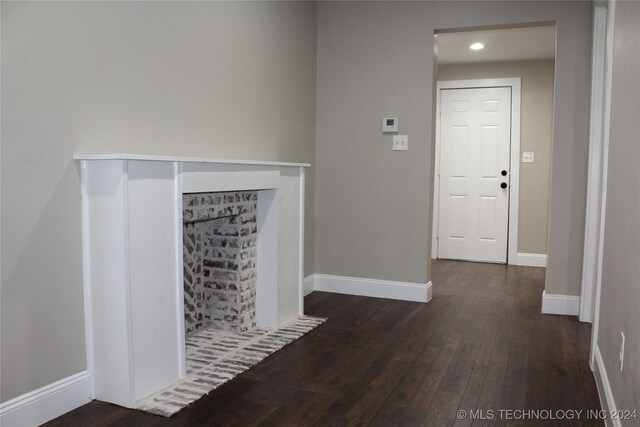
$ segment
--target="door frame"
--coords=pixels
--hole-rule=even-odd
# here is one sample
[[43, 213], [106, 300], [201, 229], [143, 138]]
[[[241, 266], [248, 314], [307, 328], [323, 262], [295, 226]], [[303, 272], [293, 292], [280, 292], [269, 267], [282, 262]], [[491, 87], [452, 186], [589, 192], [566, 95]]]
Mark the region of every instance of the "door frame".
[[[612, 62], [611, 56], [613, 39], [606, 29], [613, 25], [613, 16], [608, 16], [607, 6], [594, 5], [592, 56], [591, 106], [589, 151], [583, 261], [579, 320], [585, 322], [594, 322], [597, 301], [601, 277], [602, 249], [606, 200], [606, 190], [608, 163], [608, 134], [610, 115], [610, 101]], [[594, 324], [593, 333], [597, 337], [597, 328]]]
[[[598, 362], [599, 356], [598, 343], [600, 320], [600, 307], [602, 288], [602, 269], [604, 249], [606, 203], [607, 197], [608, 158], [610, 137], [611, 101], [613, 65], [613, 54], [615, 27], [615, 14], [616, 0], [608, 0], [605, 7], [596, 6], [594, 13], [596, 17], [602, 19], [602, 14], [606, 11], [606, 26], [601, 25], [593, 29], [601, 36], [604, 31], [605, 43], [598, 49], [604, 49], [604, 86], [601, 99], [597, 98], [593, 102], [603, 102], [602, 138], [599, 142], [603, 145], [600, 160], [601, 173], [600, 186], [600, 205], [595, 207], [597, 211], [591, 213], [598, 216], [599, 226], [597, 230], [590, 229], [590, 233], [598, 233], [595, 258], [597, 262], [596, 278], [581, 289], [581, 306], [588, 304], [589, 293], [593, 290], [593, 319], [590, 358], [590, 366], [592, 370], [602, 369], [602, 361]], [[591, 260], [583, 260], [584, 263]]]
[[438, 81], [436, 95], [436, 126], [434, 174], [432, 241], [432, 259], [438, 259], [439, 198], [440, 150], [440, 138], [441, 114], [440, 105], [441, 91], [449, 89], [461, 89], [507, 87], [511, 87], [511, 130], [510, 153], [510, 184], [508, 222], [507, 264], [517, 265], [518, 221], [519, 182], [520, 138], [521, 83], [521, 77], [511, 78], [481, 79], [460, 80]]

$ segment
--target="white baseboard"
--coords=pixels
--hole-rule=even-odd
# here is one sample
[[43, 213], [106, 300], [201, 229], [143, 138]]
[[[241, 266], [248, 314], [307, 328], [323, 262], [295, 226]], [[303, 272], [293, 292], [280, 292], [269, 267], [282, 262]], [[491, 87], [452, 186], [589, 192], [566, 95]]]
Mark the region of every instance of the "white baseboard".
[[[597, 345], [596, 344], [594, 351], [595, 366], [594, 367], [594, 375], [602, 409], [608, 414], [615, 413], [617, 412], [617, 407], [615, 402], [602, 356]], [[604, 423], [608, 426], [617, 427], [621, 427], [621, 421], [616, 419], [611, 420], [608, 416]]]
[[314, 280], [315, 274], [314, 276], [313, 274], [306, 277], [303, 282], [303, 295], [306, 296], [311, 293], [315, 290], [314, 285]]
[[549, 294], [543, 291], [542, 300], [542, 308], [541, 313], [546, 314], [567, 315], [578, 316], [580, 305], [580, 297], [578, 296], [563, 295]]
[[517, 253], [517, 258], [516, 265], [520, 266], [543, 267], [547, 267], [547, 255], [545, 254], [521, 253]]
[[88, 371], [83, 371], [8, 401], [0, 405], [0, 426], [5, 427], [21, 427], [38, 426], [91, 401], [91, 379]]
[[432, 296], [432, 282], [424, 284], [420, 283], [401, 282], [352, 277], [318, 274], [314, 274], [305, 278], [304, 285], [305, 295], [315, 290], [320, 291], [346, 294], [362, 296], [384, 298], [408, 301], [427, 302], [431, 300]]

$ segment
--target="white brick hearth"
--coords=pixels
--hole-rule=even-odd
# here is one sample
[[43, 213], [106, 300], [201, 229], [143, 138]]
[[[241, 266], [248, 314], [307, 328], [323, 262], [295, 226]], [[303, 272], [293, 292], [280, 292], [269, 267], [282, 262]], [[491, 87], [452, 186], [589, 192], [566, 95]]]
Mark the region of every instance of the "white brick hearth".
[[300, 316], [276, 330], [272, 330], [259, 327], [247, 332], [226, 332], [209, 326], [200, 329], [187, 337], [187, 375], [185, 379], [137, 403], [136, 408], [162, 416], [170, 416], [248, 369], [281, 348], [299, 338], [325, 321], [323, 318]]

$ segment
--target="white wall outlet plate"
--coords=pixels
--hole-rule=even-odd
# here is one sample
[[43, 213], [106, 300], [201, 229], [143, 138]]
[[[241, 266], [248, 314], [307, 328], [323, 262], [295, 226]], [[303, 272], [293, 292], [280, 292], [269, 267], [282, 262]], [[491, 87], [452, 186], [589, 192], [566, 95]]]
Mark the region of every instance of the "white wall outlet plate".
[[383, 133], [389, 133], [398, 132], [398, 118], [396, 117], [384, 117], [383, 120]]
[[395, 151], [407, 151], [408, 149], [408, 135], [397, 135], [393, 136], [392, 146], [392, 150]]
[[522, 162], [525, 163], [534, 163], [534, 152], [523, 152], [522, 155]]

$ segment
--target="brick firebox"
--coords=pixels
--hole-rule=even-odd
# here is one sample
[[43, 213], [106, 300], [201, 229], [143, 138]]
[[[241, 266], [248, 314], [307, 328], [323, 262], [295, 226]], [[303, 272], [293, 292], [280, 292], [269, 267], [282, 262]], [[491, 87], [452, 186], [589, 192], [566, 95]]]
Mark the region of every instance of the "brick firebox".
[[250, 330], [256, 326], [256, 283], [257, 203], [258, 193], [254, 191], [236, 192], [192, 193], [183, 195], [183, 241], [185, 318], [185, 332], [190, 333], [208, 325], [221, 329], [239, 332]]

